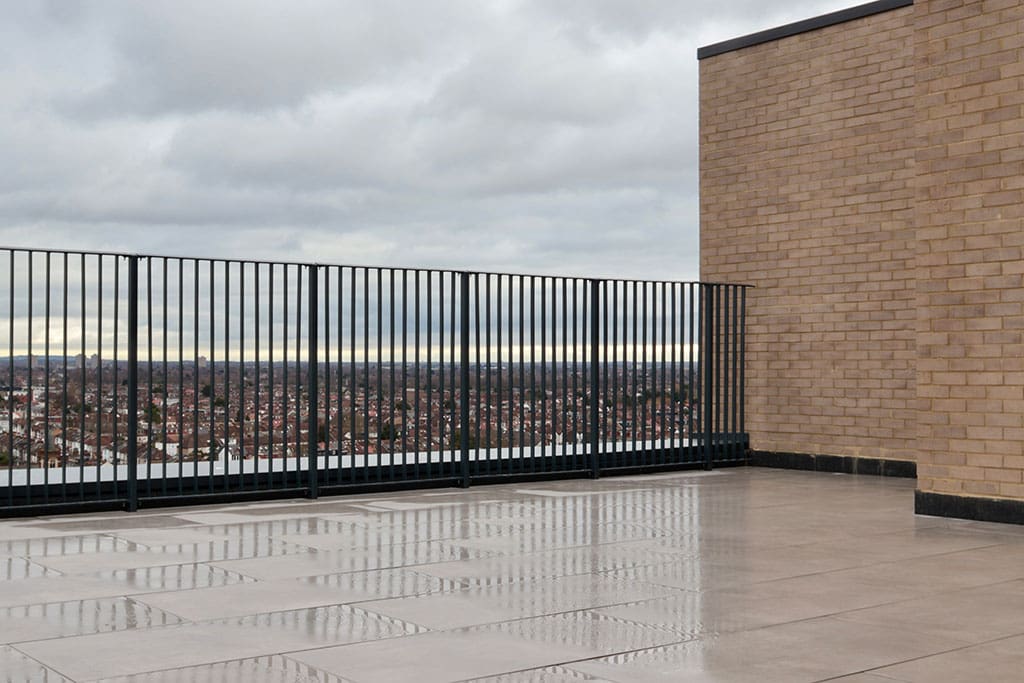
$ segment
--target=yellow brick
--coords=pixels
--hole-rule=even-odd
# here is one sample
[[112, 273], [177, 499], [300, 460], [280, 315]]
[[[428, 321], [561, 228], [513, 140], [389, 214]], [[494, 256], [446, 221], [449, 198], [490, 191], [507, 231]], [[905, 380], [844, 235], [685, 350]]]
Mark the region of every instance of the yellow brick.
[[701, 61], [701, 277], [707, 280], [738, 278], [753, 285], [748, 306], [748, 415], [753, 446], [798, 452], [805, 448], [832, 454], [909, 453], [917, 459], [921, 491], [1024, 498], [1024, 216], [1024, 98], [1023, 94], [1024, 3], [1003, 0], [981, 3], [932, 0]]

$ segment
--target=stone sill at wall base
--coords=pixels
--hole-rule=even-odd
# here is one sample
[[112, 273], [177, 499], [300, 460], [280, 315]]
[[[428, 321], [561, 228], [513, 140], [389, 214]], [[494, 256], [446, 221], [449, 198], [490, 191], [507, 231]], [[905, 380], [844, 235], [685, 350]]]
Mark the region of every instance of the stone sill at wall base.
[[1014, 524], [1024, 524], [1024, 500], [999, 499], [969, 496], [961, 496], [929, 492], [915, 491], [915, 514], [967, 519], [979, 521]]
[[911, 461], [818, 454], [811, 454], [750, 450], [748, 464], [755, 466], [840, 473], [912, 478], [916, 478], [916, 463]]

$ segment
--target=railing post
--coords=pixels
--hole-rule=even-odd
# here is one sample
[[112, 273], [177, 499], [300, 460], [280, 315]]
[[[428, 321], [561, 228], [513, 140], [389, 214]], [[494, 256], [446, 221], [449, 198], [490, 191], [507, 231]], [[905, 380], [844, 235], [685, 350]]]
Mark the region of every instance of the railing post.
[[319, 267], [314, 264], [308, 264], [308, 280], [307, 349], [308, 353], [307, 364], [307, 427], [308, 489], [307, 494], [310, 499], [318, 499], [318, 433], [319, 421], [318, 410], [319, 406], [318, 365], [318, 283]]
[[591, 376], [590, 397], [590, 438], [591, 460], [591, 478], [596, 479], [600, 477], [600, 416], [599, 411], [600, 389], [600, 374], [598, 370], [600, 357], [600, 316], [599, 312], [600, 300], [599, 280], [590, 280], [589, 284], [591, 291], [590, 352], [590, 372]]
[[700, 348], [700, 354], [702, 358], [702, 372], [703, 396], [701, 410], [701, 415], [704, 427], [704, 470], [712, 470], [712, 450], [714, 401], [714, 363], [715, 285], [711, 284], [702, 284], [702, 288], [704, 293], [701, 320], [704, 330], [704, 338]]
[[127, 443], [127, 494], [126, 507], [131, 513], [138, 509], [137, 453], [138, 427], [138, 323], [139, 292], [138, 255], [128, 256], [129, 261], [128, 276], [128, 335], [127, 352], [128, 356], [127, 399], [128, 426]]
[[471, 273], [461, 271], [460, 276], [460, 438], [461, 460], [461, 488], [468, 488], [470, 484], [469, 457], [469, 437], [470, 377], [469, 362], [470, 340], [470, 281]]
[[744, 438], [746, 434], [745, 425], [745, 331], [746, 301], [747, 287], [743, 286], [740, 290], [741, 301], [740, 306], [739, 329], [740, 338], [738, 351], [739, 355], [739, 423], [738, 427], [741, 443], [741, 447], [745, 449], [744, 457], [747, 457], [749, 449], [749, 442]]

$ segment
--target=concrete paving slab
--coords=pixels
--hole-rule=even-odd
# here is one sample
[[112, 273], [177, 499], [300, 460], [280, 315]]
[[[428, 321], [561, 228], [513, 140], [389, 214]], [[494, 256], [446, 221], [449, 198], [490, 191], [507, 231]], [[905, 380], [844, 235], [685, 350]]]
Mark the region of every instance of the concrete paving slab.
[[0, 672], [15, 672], [15, 680], [158, 682], [346, 683], [351, 680], [488, 681], [498, 683], [566, 681], [817, 681], [832, 679], [857, 682], [1011, 679], [1024, 667], [1024, 529], [913, 515], [913, 481], [738, 467], [730, 470], [425, 491], [122, 513], [104, 513], [0, 522]]

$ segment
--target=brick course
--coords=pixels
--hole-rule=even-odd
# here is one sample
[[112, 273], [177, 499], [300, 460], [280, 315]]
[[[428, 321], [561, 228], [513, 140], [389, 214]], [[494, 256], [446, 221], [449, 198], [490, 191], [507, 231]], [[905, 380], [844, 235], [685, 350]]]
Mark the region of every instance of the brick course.
[[704, 280], [741, 282], [757, 285], [748, 295], [747, 419], [753, 448], [760, 450], [913, 460], [916, 436], [914, 235], [914, 103], [913, 8], [908, 7], [701, 60], [700, 66], [701, 166], [701, 275]]
[[917, 0], [914, 5], [719, 55], [701, 61], [701, 278], [754, 284], [748, 304], [748, 423], [754, 449], [917, 460], [918, 491], [967, 497], [1024, 499], [1024, 114], [1024, 4], [1013, 0]]
[[916, 218], [919, 226], [916, 264], [918, 355], [929, 362], [919, 364], [917, 374], [919, 421], [918, 487], [921, 491], [973, 496], [1024, 498], [1024, 289], [1022, 285], [1024, 234], [1024, 165], [1024, 72], [1021, 51], [1024, 46], [1024, 6], [1017, 2], [919, 2], [914, 5], [916, 76]]

